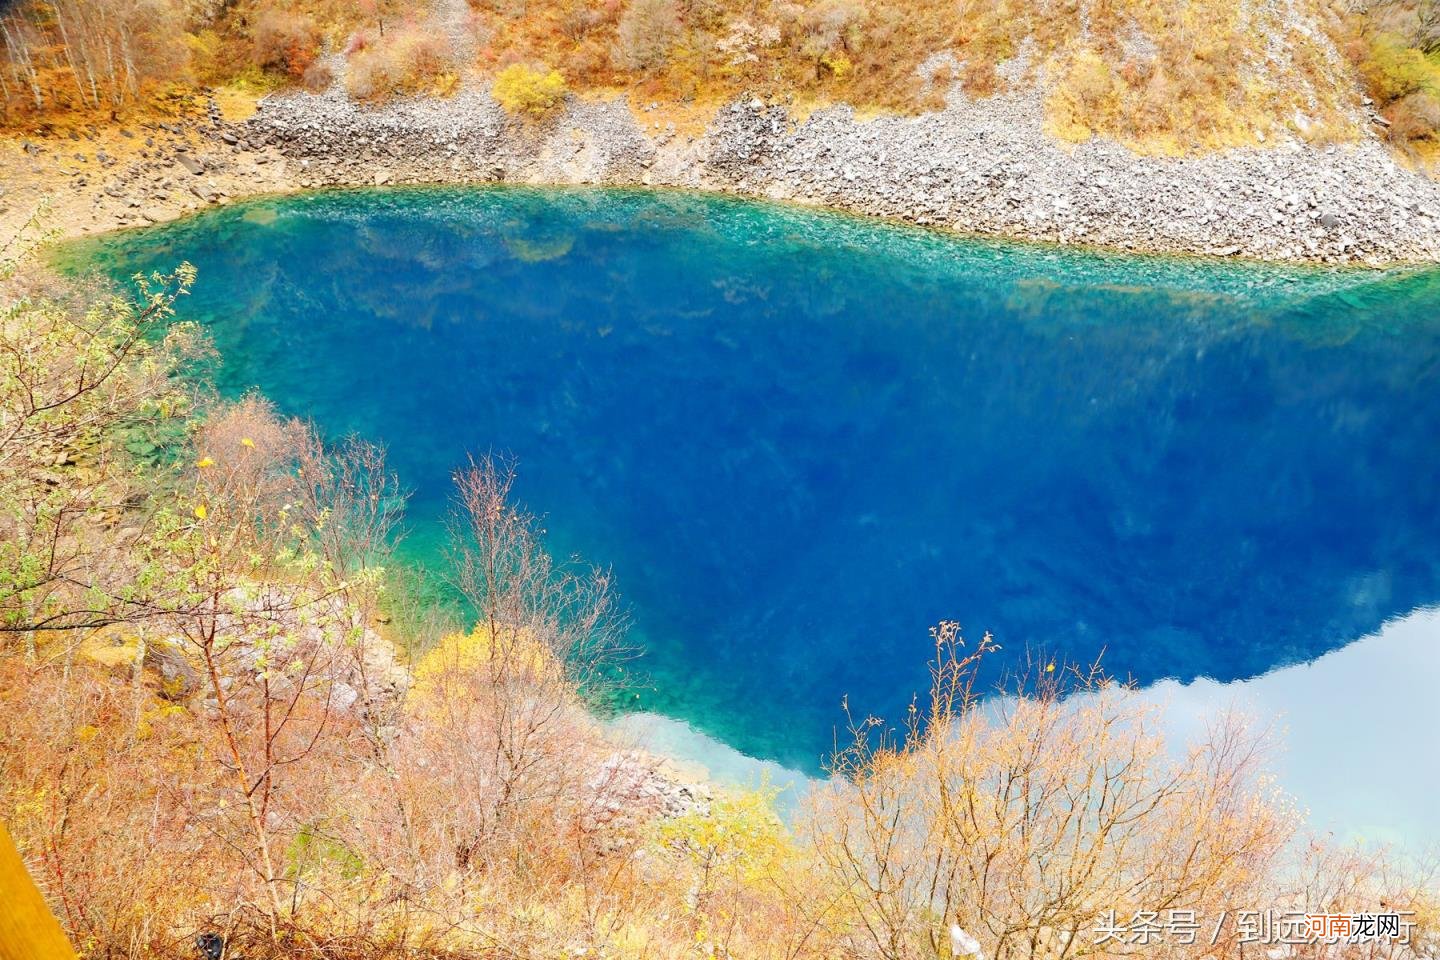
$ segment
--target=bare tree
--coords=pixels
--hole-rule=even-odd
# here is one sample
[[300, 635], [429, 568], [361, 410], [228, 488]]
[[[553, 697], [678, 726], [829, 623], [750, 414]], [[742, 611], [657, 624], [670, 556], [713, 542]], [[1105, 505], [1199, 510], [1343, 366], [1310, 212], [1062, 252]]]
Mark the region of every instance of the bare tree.
[[[485, 456], [456, 474], [457, 500], [451, 522], [455, 583], [478, 620], [470, 634], [449, 637], [417, 663], [412, 713], [423, 720], [412, 725], [398, 761], [419, 781], [444, 783], [445, 810], [425, 819], [433, 825], [429, 845], [451, 859], [452, 868], [470, 869], [494, 857], [524, 856], [511, 840], [532, 831], [564, 797], [573, 794], [583, 769], [566, 746], [590, 739], [592, 722], [583, 708], [582, 691], [600, 685], [622, 650], [626, 622], [606, 571], [575, 564], [556, 564], [544, 548], [538, 521], [512, 503], [513, 463]], [[412, 796], [411, 807], [430, 803], [424, 791]]]
[[385, 447], [353, 436], [332, 447], [325, 445], [312, 425], [296, 457], [301, 513], [311, 529], [316, 548], [341, 578], [346, 580], [374, 567], [384, 568], [393, 558], [408, 495], [393, 472], [387, 469]]
[[[1102, 910], [1225, 909], [1238, 906], [1290, 833], [1286, 811], [1259, 790], [1257, 740], [1229, 719], [1179, 761], [1169, 755], [1154, 712], [1092, 673], [1072, 672], [1068, 686], [1048, 672], [1026, 695], [981, 700], [973, 692], [973, 665], [991, 646], [988, 639], [966, 652], [953, 622], [935, 628], [936, 656], [929, 707], [913, 710], [899, 744], [879, 735], [874, 718], [856, 724], [854, 743], [837, 757], [835, 785], [821, 792], [808, 824], [819, 858], [848, 892], [859, 926], [857, 945], [861, 955], [898, 959], [935, 956], [950, 949], [952, 928], [970, 933], [993, 959], [1094, 955], [1091, 934]], [[1125, 953], [1127, 946], [1112, 943], [1102, 953]]]
[[[4, 37], [9, 69], [29, 84], [35, 111], [56, 106], [76, 106], [87, 109], [116, 109], [139, 98], [146, 81], [173, 78], [186, 57], [183, 36], [182, 6], [167, 0], [28, 0], [11, 5], [0, 17], [0, 32]], [[41, 76], [48, 78], [49, 90], [42, 92]]]
[[455, 585], [472, 606], [482, 625], [497, 642], [496, 657], [505, 655], [500, 641], [537, 643], [582, 687], [599, 682], [607, 669], [626, 656], [624, 641], [628, 621], [617, 600], [609, 570], [577, 563], [557, 564], [544, 547], [539, 520], [513, 503], [514, 461], [488, 456], [471, 462], [456, 474], [457, 502], [450, 521]]

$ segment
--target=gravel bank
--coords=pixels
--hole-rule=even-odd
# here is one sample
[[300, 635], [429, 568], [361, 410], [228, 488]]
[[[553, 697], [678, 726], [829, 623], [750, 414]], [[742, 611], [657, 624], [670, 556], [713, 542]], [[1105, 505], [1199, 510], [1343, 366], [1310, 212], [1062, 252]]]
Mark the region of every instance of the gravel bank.
[[849, 107], [831, 108], [795, 123], [784, 108], [753, 99], [721, 108], [702, 136], [677, 135], [660, 111], [633, 111], [624, 101], [596, 102], [572, 97], [562, 113], [538, 124], [511, 120], [484, 91], [470, 87], [450, 99], [416, 99], [373, 109], [355, 104], [338, 92], [269, 97], [241, 134], [258, 149], [271, 148], [288, 159], [297, 186], [429, 182], [596, 183], [679, 186], [798, 201], [980, 234], [1148, 251], [1232, 255], [1279, 261], [1379, 264], [1440, 261], [1440, 185], [1400, 166], [1378, 140], [1318, 148], [1297, 142], [1182, 159], [1143, 157], [1109, 141], [1063, 146], [1044, 133], [1039, 100], [1031, 93], [974, 101], [955, 95], [945, 110], [913, 118], [883, 117], [862, 122]]
[[561, 113], [538, 124], [513, 120], [473, 83], [449, 99], [420, 98], [373, 109], [355, 104], [341, 93], [272, 95], [246, 122], [226, 121], [216, 106], [186, 120], [0, 142], [0, 231], [9, 236], [48, 197], [52, 223], [68, 236], [163, 221], [246, 196], [333, 185], [499, 182], [676, 186], [796, 201], [980, 234], [1142, 251], [1223, 255], [1278, 261], [1376, 265], [1440, 262], [1440, 185], [1398, 165], [1384, 145], [1373, 139], [1342, 146], [1314, 147], [1297, 142], [1182, 159], [1142, 157], [1112, 142], [1060, 145], [1043, 131], [1041, 105], [1032, 93], [972, 101], [957, 95], [943, 111], [916, 117], [857, 118], [848, 107], [831, 108], [797, 121], [782, 107], [750, 99], [721, 108], [699, 134], [677, 133], [663, 108], [633, 110], [621, 99], [600, 102], [572, 96]]

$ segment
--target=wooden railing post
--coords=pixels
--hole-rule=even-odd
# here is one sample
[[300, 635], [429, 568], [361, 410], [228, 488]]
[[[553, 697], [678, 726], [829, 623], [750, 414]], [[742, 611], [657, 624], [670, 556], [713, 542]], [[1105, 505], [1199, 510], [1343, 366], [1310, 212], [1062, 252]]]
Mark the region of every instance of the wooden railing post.
[[28, 872], [4, 823], [0, 820], [0, 960], [75, 960], [75, 954], [58, 921], [49, 908]]

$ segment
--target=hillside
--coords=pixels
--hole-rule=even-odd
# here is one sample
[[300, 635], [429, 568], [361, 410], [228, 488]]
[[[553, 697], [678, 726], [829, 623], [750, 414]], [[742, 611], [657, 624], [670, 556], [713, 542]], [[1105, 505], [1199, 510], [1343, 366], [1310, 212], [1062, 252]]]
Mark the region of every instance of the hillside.
[[1108, 136], [1147, 152], [1169, 153], [1297, 139], [1319, 143], [1350, 140], [1376, 129], [1404, 154], [1420, 157], [1434, 150], [1440, 119], [1440, 20], [1435, 0], [1392, 0], [1352, 7], [1320, 0], [1048, 0], [1038, 3], [980, 0], [753, 2], [737, 0], [530, 0], [443, 0], [432, 7], [403, 0], [141, 0], [120, 4], [88, 0], [17, 0], [4, 15], [0, 101], [12, 126], [57, 122], [65, 114], [121, 115], [196, 84], [265, 91], [290, 84], [323, 90], [340, 72], [349, 95], [374, 102], [410, 93], [450, 94], [471, 71], [494, 78], [519, 65], [509, 79], [517, 109], [544, 107], [547, 93], [529, 88], [545, 77], [552, 92], [629, 90], [638, 99], [707, 110], [744, 94], [801, 107], [845, 102], [862, 111], [913, 113], [938, 106], [955, 82], [973, 97], [1031, 88], [1043, 95], [1049, 132], [1066, 141]]

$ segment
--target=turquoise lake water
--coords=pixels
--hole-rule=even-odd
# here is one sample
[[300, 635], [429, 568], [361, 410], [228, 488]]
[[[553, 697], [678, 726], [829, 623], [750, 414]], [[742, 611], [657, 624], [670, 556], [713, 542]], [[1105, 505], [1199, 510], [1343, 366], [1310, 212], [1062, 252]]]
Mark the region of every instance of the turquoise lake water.
[[[1440, 598], [1440, 271], [1359, 272], [1118, 256], [971, 240], [781, 206], [675, 193], [500, 188], [335, 192], [235, 205], [174, 225], [112, 235], [78, 249], [118, 276], [192, 261], [200, 277], [182, 312], [207, 324], [221, 353], [220, 388], [233, 396], [253, 387], [335, 436], [353, 431], [388, 444], [392, 464], [412, 489], [410, 555], [438, 563], [450, 473], [469, 452], [504, 451], [519, 459], [519, 496], [547, 519], [553, 550], [612, 567], [632, 609], [646, 680], [631, 706], [682, 718], [745, 753], [814, 772], [833, 741], [843, 695], [857, 711], [897, 717], [927, 679], [928, 625], [944, 617], [1001, 642], [989, 680], [1033, 655], [1092, 661], [1140, 682], [1243, 679], [1324, 655]], [[1385, 676], [1355, 676], [1357, 697], [1384, 698]]]

